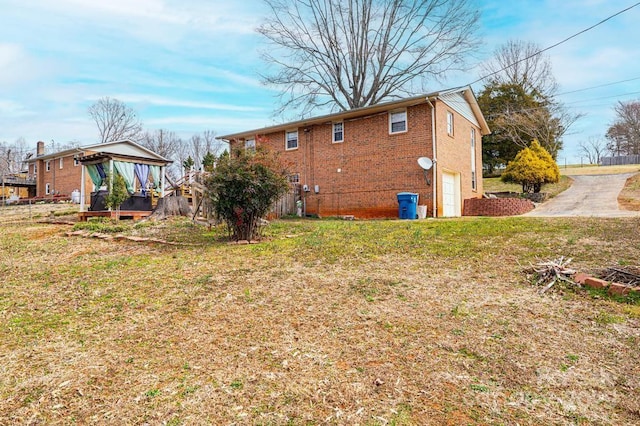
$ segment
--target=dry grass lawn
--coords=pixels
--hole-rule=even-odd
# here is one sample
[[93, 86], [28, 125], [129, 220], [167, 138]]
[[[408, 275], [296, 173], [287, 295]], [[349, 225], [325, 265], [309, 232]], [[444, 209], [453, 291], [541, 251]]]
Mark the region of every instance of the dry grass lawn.
[[640, 173], [637, 174], [627, 179], [625, 186], [621, 192], [618, 197], [618, 201], [621, 207], [626, 210], [640, 211]]
[[587, 271], [601, 266], [636, 264], [640, 256], [640, 218], [598, 219], [477, 218], [454, 220], [394, 221], [276, 221], [268, 227], [263, 243], [240, 246], [222, 242], [218, 231], [208, 232], [183, 220], [155, 226], [140, 225], [128, 232], [199, 244], [180, 247], [64, 236], [69, 227], [29, 222], [3, 224], [0, 236], [0, 424], [301, 425], [327, 424], [362, 425], [560, 424], [635, 425], [640, 423], [640, 307], [637, 302], [621, 303], [598, 294], [560, 289], [541, 296], [521, 271], [532, 261], [571, 256], [575, 268]]
[[[511, 192], [522, 193], [522, 185], [514, 183], [508, 183], [502, 182], [500, 177], [493, 178], [483, 178], [483, 188], [485, 192]], [[545, 184], [542, 188], [542, 192], [548, 193], [550, 197], [554, 197], [567, 189], [572, 185], [573, 181], [570, 177], [562, 175], [558, 183], [552, 184]]]
[[566, 176], [577, 175], [611, 174], [634, 173], [640, 171], [640, 165], [634, 165], [605, 166], [594, 165], [576, 166], [562, 167], [560, 169], [561, 174]]

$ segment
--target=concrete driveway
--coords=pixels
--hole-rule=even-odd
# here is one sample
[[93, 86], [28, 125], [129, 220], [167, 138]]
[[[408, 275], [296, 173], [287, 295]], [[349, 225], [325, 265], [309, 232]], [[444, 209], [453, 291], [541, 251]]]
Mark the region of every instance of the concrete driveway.
[[598, 217], [627, 217], [640, 216], [640, 212], [620, 210], [617, 201], [617, 197], [624, 186], [626, 180], [635, 173], [626, 173], [624, 174], [594, 175], [584, 175], [572, 176], [574, 182], [571, 187], [552, 199], [538, 206], [532, 211], [522, 216], [537, 217], [568, 217], [575, 216]]

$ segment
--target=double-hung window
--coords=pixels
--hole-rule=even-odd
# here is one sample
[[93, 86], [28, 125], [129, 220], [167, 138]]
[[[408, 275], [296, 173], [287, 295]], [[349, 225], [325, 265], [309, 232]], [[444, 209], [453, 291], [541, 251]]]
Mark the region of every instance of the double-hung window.
[[46, 171], [50, 171], [51, 169], [50, 159], [49, 161], [48, 159], [45, 163], [46, 169]]
[[471, 131], [471, 182], [472, 190], [476, 191], [477, 187], [476, 163], [476, 134], [475, 129], [472, 128]]
[[405, 109], [401, 111], [395, 111], [389, 113], [389, 133], [392, 134], [398, 133], [402, 133], [407, 131], [407, 113]]
[[61, 157], [59, 160], [59, 169], [63, 169], [63, 159], [65, 158]]
[[448, 111], [447, 112], [447, 133], [449, 136], [453, 136], [454, 134], [454, 117], [452, 112]]
[[256, 147], [256, 144], [255, 139], [251, 138], [253, 139], [246, 139], [245, 142], [245, 149], [247, 150], [251, 150], [255, 151]]
[[286, 150], [293, 150], [298, 148], [298, 132], [299, 131], [296, 130], [292, 131], [286, 131]]
[[333, 123], [332, 129], [333, 129], [332, 135], [333, 133], [332, 142], [334, 143], [338, 143], [343, 142], [344, 138], [344, 131], [343, 122], [336, 122], [338, 123]]

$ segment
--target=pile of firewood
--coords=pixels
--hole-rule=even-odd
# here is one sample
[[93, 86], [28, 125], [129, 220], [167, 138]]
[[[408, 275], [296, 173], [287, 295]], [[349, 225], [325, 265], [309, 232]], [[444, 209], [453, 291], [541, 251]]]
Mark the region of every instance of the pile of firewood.
[[610, 282], [615, 282], [632, 286], [636, 286], [640, 287], [640, 268], [636, 267], [629, 266], [627, 267], [612, 267], [606, 268], [600, 271], [598, 275], [603, 280]]
[[544, 293], [550, 289], [557, 281], [563, 281], [571, 285], [581, 286], [570, 278], [577, 272], [575, 270], [568, 268], [568, 264], [572, 261], [571, 257], [566, 259], [562, 256], [555, 260], [540, 262], [535, 265], [532, 264], [529, 268], [525, 269], [525, 272], [529, 274], [535, 274], [537, 278], [535, 285], [539, 286], [541, 285], [545, 286], [540, 291], [540, 293]]

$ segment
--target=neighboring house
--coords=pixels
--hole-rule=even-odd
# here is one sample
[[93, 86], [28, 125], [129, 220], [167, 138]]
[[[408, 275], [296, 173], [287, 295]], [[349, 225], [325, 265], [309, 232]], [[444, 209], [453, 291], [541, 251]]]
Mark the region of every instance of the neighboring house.
[[[118, 173], [124, 176], [130, 193], [144, 193], [151, 181], [161, 192], [164, 187], [164, 169], [171, 161], [129, 140], [124, 140], [73, 148], [49, 154], [44, 153], [44, 142], [38, 142], [36, 156], [28, 160], [28, 174], [36, 179], [36, 197], [70, 197], [74, 193], [79, 194], [79, 201], [82, 206], [91, 204], [91, 192], [97, 192], [104, 183], [104, 177], [110, 173]], [[143, 167], [144, 173], [139, 174], [136, 165], [147, 166]]]
[[[352, 215], [359, 218], [398, 217], [397, 193], [410, 192], [419, 194], [418, 204], [427, 206], [428, 216], [439, 217], [461, 216], [464, 199], [483, 197], [481, 136], [489, 133], [489, 129], [470, 87], [462, 87], [376, 105], [218, 137], [229, 142], [232, 151], [237, 148], [253, 149], [257, 146], [265, 146], [280, 152], [283, 160], [290, 165], [291, 181], [302, 185], [302, 195], [306, 214], [316, 214], [320, 216], [339, 216]], [[417, 163], [419, 157], [428, 157], [434, 165], [426, 171]]]
[[11, 202], [17, 202], [21, 199], [33, 197], [35, 196], [36, 184], [35, 179], [29, 177], [27, 173], [13, 173], [0, 175], [0, 200]]

